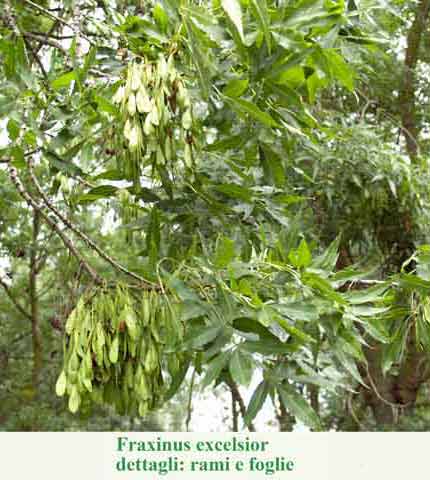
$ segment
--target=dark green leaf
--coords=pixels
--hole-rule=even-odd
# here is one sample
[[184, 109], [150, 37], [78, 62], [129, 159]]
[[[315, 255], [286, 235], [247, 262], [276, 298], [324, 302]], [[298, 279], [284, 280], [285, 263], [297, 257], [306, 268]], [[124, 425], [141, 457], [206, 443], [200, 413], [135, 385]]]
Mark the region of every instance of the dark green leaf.
[[306, 425], [316, 431], [321, 430], [321, 424], [318, 416], [302, 395], [300, 394], [290, 385], [284, 383], [281, 385], [277, 386], [277, 390], [280, 396], [280, 398], [284, 406], [293, 416]]

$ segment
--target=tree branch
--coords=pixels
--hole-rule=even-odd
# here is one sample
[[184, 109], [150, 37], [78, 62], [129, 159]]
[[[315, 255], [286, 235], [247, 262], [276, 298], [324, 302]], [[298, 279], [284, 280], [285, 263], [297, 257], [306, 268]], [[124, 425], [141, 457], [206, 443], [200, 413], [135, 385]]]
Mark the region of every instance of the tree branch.
[[13, 295], [8, 285], [0, 277], [0, 284], [3, 288], [5, 290], [6, 294], [19, 312], [26, 318], [31, 321], [31, 316], [19, 303]]
[[40, 35], [29, 32], [24, 32], [23, 34], [24, 38], [31, 39], [38, 41], [40, 46], [48, 45], [53, 47], [61, 51], [63, 54], [68, 55], [68, 53], [66, 49], [58, 42], [52, 39], [47, 37], [42, 34]]
[[66, 21], [54, 14], [49, 10], [48, 10], [41, 6], [35, 3], [30, 0], [22, 0], [24, 3], [33, 8], [37, 10], [41, 13], [50, 18], [60, 23], [68, 28], [76, 34], [80, 35], [82, 37], [86, 40], [92, 45], [94, 45], [94, 43], [85, 35], [82, 32], [78, 31]]
[[29, 193], [25, 190], [24, 186], [18, 176], [17, 169], [9, 164], [9, 175], [13, 184], [22, 197], [34, 210], [38, 211], [45, 222], [56, 232], [63, 242], [66, 247], [88, 273], [95, 283], [99, 284], [103, 283], [102, 279], [97, 273], [86, 261], [76, 248], [74, 244], [61, 229], [53, 219], [43, 210], [43, 206], [39, 205]]
[[[239, 407], [242, 418], [245, 418], [246, 412], [246, 407], [244, 401], [236, 384], [232, 379], [227, 379], [226, 382], [231, 392], [232, 398], [233, 400]], [[247, 425], [249, 431], [254, 432], [256, 431], [254, 426], [252, 422]]]
[[77, 227], [51, 203], [41, 187], [34, 173], [33, 165], [33, 161], [29, 158], [29, 170], [31, 179], [43, 201], [48, 208], [50, 210], [74, 233], [82, 240], [104, 260], [116, 269], [140, 282], [144, 286], [148, 288], [155, 288], [158, 286], [149, 282], [139, 275], [129, 270], [117, 262], [99, 247], [96, 243]]

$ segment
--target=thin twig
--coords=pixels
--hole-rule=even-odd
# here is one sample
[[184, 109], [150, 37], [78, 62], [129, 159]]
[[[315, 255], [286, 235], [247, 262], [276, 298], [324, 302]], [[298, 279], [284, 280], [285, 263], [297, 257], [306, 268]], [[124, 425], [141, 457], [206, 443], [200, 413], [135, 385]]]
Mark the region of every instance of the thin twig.
[[68, 28], [76, 34], [81, 36], [86, 40], [92, 45], [94, 45], [94, 43], [85, 35], [80, 31], [76, 31], [76, 29], [72, 26], [68, 22], [54, 14], [50, 11], [39, 5], [35, 3], [30, 0], [22, 0], [24, 3], [56, 21], [60, 23]]
[[194, 386], [196, 374], [196, 369], [194, 369], [193, 372], [190, 382], [189, 394], [188, 398], [187, 407], [187, 415], [185, 423], [187, 433], [188, 431], [189, 433], [189, 426], [191, 421], [192, 411], [192, 401]]
[[233, 392], [231, 390], [231, 397], [232, 403], [231, 407], [232, 411], [232, 431], [234, 432], [238, 432], [238, 411], [236, 406], [237, 402]]
[[99, 284], [103, 284], [102, 278], [97, 273], [85, 260], [79, 252], [70, 238], [66, 235], [52, 218], [44, 211], [43, 206], [38, 204], [31, 195], [27, 192], [18, 175], [16, 168], [10, 165], [9, 166], [9, 175], [13, 184], [22, 197], [34, 210], [39, 211], [42, 218], [58, 235], [61, 239], [66, 247], [71, 253], [83, 266], [95, 283]]
[[31, 320], [31, 316], [19, 303], [13, 295], [9, 287], [5, 281], [4, 283], [4, 280], [0, 278], [0, 284], [3, 288], [5, 290], [6, 294], [12, 302], [18, 311], [26, 318], [30, 320]]
[[38, 41], [42, 46], [44, 45], [48, 45], [53, 47], [59, 50], [66, 55], [68, 55], [68, 53], [66, 49], [58, 42], [50, 38], [40, 35], [29, 32], [26, 32], [23, 34], [24, 38], [31, 39]]
[[[226, 382], [231, 392], [231, 393], [239, 407], [242, 418], [244, 419], [246, 414], [246, 407], [244, 401], [236, 384], [233, 380], [227, 378]], [[249, 430], [249, 431], [254, 432], [256, 431], [254, 426], [252, 422], [250, 422], [247, 426]]]

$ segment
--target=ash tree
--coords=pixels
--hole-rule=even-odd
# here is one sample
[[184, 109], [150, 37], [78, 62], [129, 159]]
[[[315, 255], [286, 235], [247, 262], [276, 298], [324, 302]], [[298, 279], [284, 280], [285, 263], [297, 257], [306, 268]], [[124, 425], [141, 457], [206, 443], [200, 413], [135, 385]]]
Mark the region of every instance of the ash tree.
[[[425, 90], [418, 68], [426, 38], [429, 2], [423, 0], [414, 8], [399, 2], [386, 11], [369, 1], [318, 0], [96, 1], [5, 0], [0, 20], [0, 119], [2, 127], [0, 245], [3, 258], [13, 271], [12, 278], [1, 277], [4, 311], [12, 309], [19, 323], [1, 314], [4, 359], [11, 355], [10, 339], [29, 339], [33, 358], [30, 397], [36, 401], [43, 386], [43, 368], [50, 359], [45, 348], [54, 327], [61, 343], [54, 365], [56, 381], [49, 393], [64, 398], [59, 405], [73, 413], [108, 404], [121, 415], [144, 416], [165, 404], [187, 385], [192, 400], [197, 382], [202, 388], [223, 384], [231, 392], [233, 427], [254, 430], [254, 420], [265, 403], [272, 402], [281, 430], [290, 430], [298, 421], [313, 429], [362, 427], [367, 414], [379, 425], [389, 425], [416, 402], [419, 391], [429, 379], [430, 317], [430, 247], [418, 221], [427, 221], [426, 145], [420, 136], [427, 124], [419, 101]], [[390, 94], [380, 77], [391, 70], [397, 75], [396, 106], [386, 100]], [[392, 38], [406, 38], [405, 63], [388, 45]], [[243, 400], [243, 390], [252, 383], [254, 391], [248, 403]], [[51, 281], [47, 298], [41, 285]], [[334, 401], [337, 411], [326, 416]]]

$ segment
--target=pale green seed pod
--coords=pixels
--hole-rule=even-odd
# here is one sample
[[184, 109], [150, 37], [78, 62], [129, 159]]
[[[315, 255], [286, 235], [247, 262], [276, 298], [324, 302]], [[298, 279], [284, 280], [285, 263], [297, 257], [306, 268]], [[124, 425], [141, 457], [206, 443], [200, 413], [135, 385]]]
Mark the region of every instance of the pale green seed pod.
[[155, 129], [151, 121], [151, 117], [150, 114], [148, 114], [145, 119], [144, 124], [144, 134], [149, 137], [150, 136], [155, 132]]
[[127, 119], [124, 126], [124, 137], [129, 141], [130, 141], [130, 137], [132, 126], [132, 122], [131, 124], [130, 119]]
[[141, 70], [140, 65], [136, 64], [133, 64], [132, 68], [131, 83], [131, 89], [135, 92], [138, 90], [141, 84], [141, 78], [142, 74]]
[[171, 82], [172, 82], [177, 78], [178, 74], [175, 67], [174, 63], [174, 59], [173, 55], [170, 55], [167, 62], [168, 77], [170, 81]]
[[137, 109], [140, 113], [149, 113], [152, 109], [152, 104], [151, 100], [143, 86], [138, 91], [136, 95], [136, 99]]
[[158, 353], [156, 348], [153, 342], [150, 342], [145, 358], [145, 363], [144, 367], [146, 372], [150, 373], [156, 370], [158, 365]]
[[148, 384], [147, 379], [143, 371], [139, 379], [138, 389], [140, 397], [145, 400], [150, 398], [151, 397], [150, 390]]
[[189, 108], [183, 113], [182, 118], [182, 125], [185, 130], [190, 130], [192, 126], [192, 116], [190, 108]]
[[130, 306], [126, 306], [124, 311], [123, 314], [123, 318], [125, 323], [127, 327], [127, 331], [130, 336], [132, 339], [136, 339], [138, 334], [137, 324], [135, 314], [133, 310]]
[[178, 104], [182, 110], [184, 110], [188, 108], [190, 108], [191, 103], [190, 100], [188, 93], [184, 86], [182, 82], [179, 82], [178, 87], [177, 98]]
[[162, 150], [160, 146], [160, 145], [157, 146], [156, 159], [156, 163], [159, 165], [164, 165], [165, 163], [165, 158]]
[[91, 380], [89, 377], [84, 377], [82, 381], [83, 381], [83, 385], [84, 385], [87, 391], [91, 393], [93, 388]]
[[126, 364], [125, 369], [125, 377], [126, 385], [130, 388], [132, 388], [134, 383], [133, 365], [132, 364], [129, 360]]
[[119, 349], [119, 338], [117, 334], [114, 338], [110, 347], [109, 354], [109, 359], [112, 364], [114, 364], [118, 361]]
[[134, 93], [133, 93], [128, 97], [127, 108], [128, 112], [130, 116], [134, 116], [136, 112], [136, 97]]
[[149, 309], [149, 303], [147, 297], [147, 293], [145, 292], [141, 301], [142, 318], [141, 316], [143, 326], [144, 326], [148, 325], [150, 316]]
[[158, 67], [158, 76], [161, 81], [165, 81], [167, 79], [168, 75], [168, 65], [164, 57], [165, 56], [160, 55], [157, 67]]
[[153, 102], [151, 111], [149, 114], [150, 119], [151, 123], [155, 126], [158, 126], [160, 122], [159, 114], [157, 106], [156, 106]]
[[151, 64], [147, 64], [145, 65], [144, 74], [144, 83], [147, 84], [151, 83], [154, 79], [154, 75], [152, 66]]
[[166, 113], [167, 113], [163, 100], [162, 96], [161, 96], [157, 99], [156, 103], [159, 125], [162, 125], [166, 123], [167, 118]]
[[69, 409], [72, 413], [76, 413], [79, 407], [81, 400], [80, 396], [78, 392], [77, 386], [73, 386], [71, 392], [71, 396], [70, 394], [68, 405]]
[[125, 88], [124, 86], [120, 86], [113, 97], [112, 100], [114, 104], [119, 104], [123, 102], [125, 94]]
[[142, 146], [142, 133], [140, 128], [139, 125], [135, 124], [132, 128], [130, 132], [129, 142], [130, 150], [133, 150], [137, 149]]
[[187, 142], [185, 143], [184, 156], [184, 162], [186, 167], [191, 168], [193, 167], [192, 152], [190, 144]]
[[148, 146], [148, 150], [153, 153], [156, 153], [158, 146], [158, 140], [156, 136], [154, 135], [152, 135], [149, 139]]
[[77, 312], [76, 307], [69, 315], [69, 316], [66, 322], [65, 329], [66, 332], [69, 336], [73, 332], [74, 326], [76, 320]]
[[168, 356], [168, 367], [171, 374], [173, 376], [177, 374], [179, 370], [180, 364], [178, 357], [174, 354]]
[[67, 385], [67, 379], [65, 371], [63, 370], [57, 380], [56, 385], [56, 392], [57, 396], [62, 396], [65, 394]]

